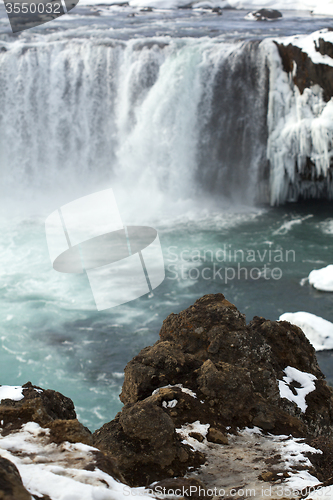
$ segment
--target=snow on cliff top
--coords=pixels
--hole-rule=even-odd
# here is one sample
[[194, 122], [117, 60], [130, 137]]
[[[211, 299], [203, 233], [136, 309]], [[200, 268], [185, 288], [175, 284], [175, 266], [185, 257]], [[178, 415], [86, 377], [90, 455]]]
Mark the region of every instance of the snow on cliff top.
[[276, 40], [285, 45], [291, 44], [299, 48], [308, 55], [314, 64], [325, 64], [333, 67], [333, 60], [330, 56], [321, 54], [318, 50], [315, 49], [319, 47], [319, 39], [321, 38], [328, 42], [333, 43], [333, 32], [326, 29], [316, 31], [308, 35], [298, 35], [286, 37], [280, 37]]

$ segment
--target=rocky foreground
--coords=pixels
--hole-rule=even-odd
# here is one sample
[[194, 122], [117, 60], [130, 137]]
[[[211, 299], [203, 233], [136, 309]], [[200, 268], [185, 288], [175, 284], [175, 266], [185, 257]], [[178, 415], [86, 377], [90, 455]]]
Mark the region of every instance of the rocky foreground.
[[125, 406], [114, 419], [93, 434], [77, 421], [73, 402], [59, 393], [35, 387], [28, 383], [22, 388], [22, 400], [3, 399], [0, 404], [0, 499], [15, 500], [38, 498], [57, 500], [116, 500], [132, 495], [155, 496], [163, 490], [178, 497], [223, 498], [312, 498], [333, 486], [333, 394], [318, 365], [314, 349], [300, 329], [284, 321], [274, 322], [257, 316], [247, 325], [243, 314], [221, 294], [204, 296], [192, 306], [178, 314], [172, 314], [163, 322], [159, 340], [152, 346], [144, 349], [125, 367], [125, 379], [120, 397]]

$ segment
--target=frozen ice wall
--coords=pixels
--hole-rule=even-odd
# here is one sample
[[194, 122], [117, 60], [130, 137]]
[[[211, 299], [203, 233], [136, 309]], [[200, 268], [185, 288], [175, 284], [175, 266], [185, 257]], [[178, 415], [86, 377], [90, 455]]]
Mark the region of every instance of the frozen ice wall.
[[[293, 69], [290, 74], [283, 70], [282, 62], [276, 46], [268, 43], [270, 74], [270, 84], [268, 114], [268, 127], [269, 135], [267, 147], [267, 154], [270, 164], [270, 201], [272, 205], [282, 203], [288, 200], [296, 200], [300, 198], [332, 198], [333, 192], [332, 176], [333, 112], [333, 101], [324, 98], [324, 89], [315, 83], [307, 88], [300, 90], [294, 79], [297, 71], [297, 63], [293, 60]], [[308, 37], [299, 37], [283, 40], [284, 45], [291, 43], [299, 47], [315, 64], [329, 66], [333, 65], [333, 60], [329, 56], [318, 53], [315, 48], [318, 38], [323, 37], [329, 40], [333, 35], [328, 32], [312, 34]]]

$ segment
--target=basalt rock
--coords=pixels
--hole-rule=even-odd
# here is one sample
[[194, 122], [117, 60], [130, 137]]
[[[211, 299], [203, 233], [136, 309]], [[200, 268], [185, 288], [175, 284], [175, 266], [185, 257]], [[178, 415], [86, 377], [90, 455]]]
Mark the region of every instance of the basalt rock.
[[[194, 452], [188, 445], [182, 443], [176, 431], [176, 424], [180, 425], [184, 418], [179, 418], [178, 412], [173, 411], [173, 407], [168, 407], [168, 402], [177, 400], [188, 419], [193, 419], [191, 395], [183, 394], [180, 388], [166, 388], [151, 396], [134, 404], [127, 404], [112, 422], [105, 425], [94, 433], [94, 446], [116, 457], [118, 466], [127, 483], [132, 486], [147, 485], [159, 480], [184, 475], [189, 467], [197, 467], [204, 462], [204, 455], [198, 452]], [[199, 416], [200, 412], [197, 406], [195, 414]]]
[[[256, 317], [247, 325], [243, 314], [221, 294], [203, 296], [192, 306], [178, 314], [170, 314], [164, 322], [160, 332], [160, 339], [152, 346], [144, 349], [125, 367], [125, 377], [121, 398], [125, 405], [114, 421], [107, 424], [93, 434], [94, 445], [116, 457], [121, 471], [131, 485], [140, 485], [174, 476], [181, 476], [187, 468], [202, 463], [204, 457], [180, 441], [176, 430], [183, 425], [198, 421], [202, 424], [209, 424], [212, 430], [210, 440], [226, 444], [225, 432], [235, 432], [239, 428], [256, 426], [273, 434], [291, 434], [297, 437], [333, 436], [333, 403], [332, 390], [326, 383], [316, 360], [315, 351], [299, 327], [283, 322], [276, 322]], [[283, 383], [286, 367], [296, 368], [302, 375], [310, 374], [315, 377], [315, 389], [306, 396], [306, 411], [280, 394], [279, 381]], [[298, 384], [291, 385], [288, 390], [297, 395]]]

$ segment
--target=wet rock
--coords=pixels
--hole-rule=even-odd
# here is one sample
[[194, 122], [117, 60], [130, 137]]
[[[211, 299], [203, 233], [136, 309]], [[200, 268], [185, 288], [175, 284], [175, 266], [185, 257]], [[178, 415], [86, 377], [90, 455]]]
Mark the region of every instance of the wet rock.
[[[286, 322], [274, 322], [257, 317], [247, 326], [244, 317], [222, 294], [204, 296], [188, 309], [176, 315], [172, 314], [164, 321], [160, 333], [160, 340], [153, 346], [144, 349], [127, 365], [121, 399], [126, 404], [146, 399], [158, 387], [179, 384], [198, 393], [198, 398], [204, 400], [210, 409], [210, 415], [205, 416], [207, 423], [214, 425], [214, 421], [233, 426], [258, 425], [267, 430], [290, 430], [300, 435], [307, 431], [315, 433], [330, 432], [331, 390], [327, 385], [317, 363], [314, 349], [299, 328]], [[316, 391], [308, 396], [309, 401], [314, 401], [303, 416], [295, 403], [280, 398], [278, 381], [283, 379], [285, 366], [295, 366], [301, 371], [313, 374], [317, 377]], [[199, 411], [194, 411], [195, 419], [206, 412], [199, 404]], [[192, 405], [197, 409], [197, 404], [192, 401]], [[175, 411], [179, 418], [179, 408]], [[178, 417], [177, 425], [182, 422]]]
[[31, 500], [31, 496], [28, 492], [24, 487], [22, 482], [21, 477], [15, 465], [7, 459], [0, 457], [0, 500]]
[[194, 305], [183, 311], [178, 314], [170, 314], [163, 323], [160, 333], [161, 340], [166, 340], [174, 342], [183, 352], [195, 354], [198, 359], [207, 359], [207, 346], [217, 337], [218, 333], [223, 334], [222, 332], [230, 333], [236, 339], [236, 333], [244, 330], [246, 326], [245, 315], [241, 314], [234, 305], [229, 302], [221, 293], [214, 295], [207, 295], [196, 301]]
[[2, 421], [2, 434], [5, 435], [20, 428], [24, 424], [32, 421], [37, 423], [42, 426], [46, 426], [53, 421], [58, 419], [65, 420], [75, 419], [76, 415], [73, 402], [69, 399], [58, 392], [51, 390], [45, 390], [35, 386], [29, 382], [22, 386], [24, 398], [19, 401], [14, 401], [10, 399], [5, 399], [0, 402], [0, 421]]
[[278, 473], [277, 473], [273, 471], [263, 471], [258, 477], [259, 480], [267, 482], [271, 482], [275, 481], [280, 478], [279, 477]]
[[282, 13], [277, 10], [273, 9], [262, 8], [262, 9], [249, 13], [246, 17], [247, 19], [259, 21], [269, 21], [276, 20], [280, 18], [282, 18]]
[[91, 451], [93, 458], [88, 465], [83, 468], [86, 470], [93, 471], [98, 469], [104, 472], [122, 483], [126, 483], [125, 479], [121, 473], [119, 469], [118, 464], [115, 458], [106, 453], [104, 453], [99, 450]]
[[129, 405], [121, 412], [119, 420], [123, 430], [128, 436], [141, 440], [148, 440], [151, 444], [156, 443], [157, 448], [161, 447], [168, 441], [173, 439], [175, 427], [172, 420], [162, 408], [154, 404], [154, 401], [147, 398], [146, 400], [139, 402], [135, 405]]
[[212, 12], [217, 14], [218, 15], [222, 15], [223, 13], [222, 8], [220, 7], [214, 7], [212, 10]]
[[189, 436], [195, 439], [200, 442], [203, 442], [204, 438], [202, 435], [202, 434], [195, 432], [191, 432], [190, 431]]
[[[133, 369], [129, 369], [122, 388], [122, 392], [119, 397], [123, 403], [132, 403], [151, 395], [152, 390], [162, 385], [166, 385], [170, 383], [176, 383], [178, 373], [189, 373], [191, 369], [199, 367], [200, 363], [196, 364], [194, 358], [192, 363], [188, 356], [186, 357], [177, 346], [169, 342], [161, 342], [152, 347], [148, 347], [142, 350], [130, 363]], [[176, 373], [176, 377], [169, 377]]]

